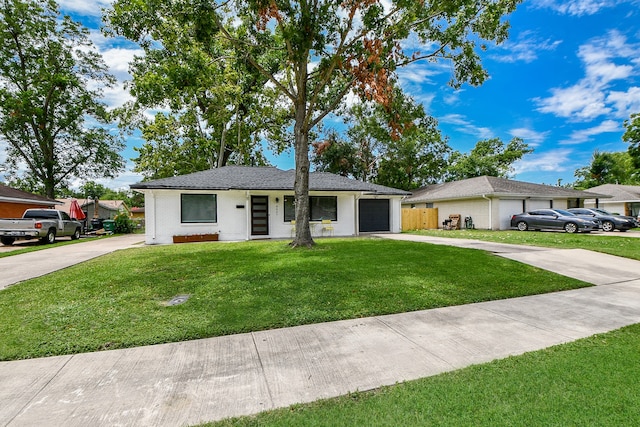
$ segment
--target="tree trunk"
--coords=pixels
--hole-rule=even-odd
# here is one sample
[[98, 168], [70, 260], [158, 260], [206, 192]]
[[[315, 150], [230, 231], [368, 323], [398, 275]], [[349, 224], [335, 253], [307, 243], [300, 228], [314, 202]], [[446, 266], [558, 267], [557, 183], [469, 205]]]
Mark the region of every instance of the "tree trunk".
[[294, 240], [290, 245], [294, 247], [302, 246], [311, 247], [314, 243], [310, 230], [310, 226], [309, 222], [310, 216], [309, 187], [309, 174], [310, 162], [308, 156], [308, 132], [298, 132], [297, 128], [295, 131], [295, 162], [296, 164], [294, 188], [295, 192], [295, 217], [296, 221], [295, 228], [295, 236]]
[[56, 193], [55, 189], [56, 185], [54, 174], [55, 174], [54, 169], [54, 165], [52, 160], [45, 160], [44, 171], [45, 176], [43, 180], [45, 196], [51, 199], [55, 199]]
[[307, 120], [307, 101], [306, 96], [307, 66], [306, 61], [298, 64], [296, 76], [297, 84], [297, 102], [295, 102], [294, 146], [295, 156], [295, 181], [294, 185], [295, 197], [295, 237], [290, 246], [297, 247], [301, 246], [310, 247], [315, 244], [312, 237], [310, 230], [309, 173], [310, 169], [309, 150], [309, 130]]

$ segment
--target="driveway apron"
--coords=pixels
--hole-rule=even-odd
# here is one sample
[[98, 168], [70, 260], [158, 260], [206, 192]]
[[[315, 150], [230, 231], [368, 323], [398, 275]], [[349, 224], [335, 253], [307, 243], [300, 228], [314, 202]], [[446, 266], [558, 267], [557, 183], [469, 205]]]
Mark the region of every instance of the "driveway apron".
[[70, 245], [58, 246], [54, 244], [47, 248], [32, 252], [0, 258], [0, 290], [19, 282], [41, 276], [88, 260], [114, 251], [142, 244], [145, 236], [131, 234], [104, 238], [93, 238]]
[[[407, 313], [325, 323], [154, 346], [0, 363], [0, 426], [48, 425], [53, 426], [166, 426], [189, 425], [236, 416], [253, 414], [268, 409], [376, 388], [552, 346], [640, 322], [640, 262], [608, 257], [606, 274], [599, 263], [582, 263], [588, 272], [563, 270], [576, 256], [575, 252], [447, 239], [432, 240], [418, 236], [384, 234], [379, 237], [470, 247], [492, 251], [498, 255], [546, 266], [557, 265], [565, 273], [601, 286], [533, 296]], [[580, 257], [592, 255], [579, 252]]]

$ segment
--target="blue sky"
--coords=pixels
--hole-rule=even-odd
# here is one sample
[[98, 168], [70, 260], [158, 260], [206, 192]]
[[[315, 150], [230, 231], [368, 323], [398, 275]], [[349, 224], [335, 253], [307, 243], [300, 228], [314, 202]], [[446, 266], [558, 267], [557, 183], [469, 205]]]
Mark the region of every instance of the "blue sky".
[[[457, 91], [447, 86], [451, 70], [448, 64], [415, 64], [399, 73], [401, 84], [406, 91], [425, 106], [426, 111], [437, 119], [452, 148], [467, 153], [479, 140], [497, 137], [506, 142], [518, 136], [536, 150], [516, 164], [515, 180], [550, 184], [574, 182], [574, 170], [589, 164], [594, 151], [624, 151], [628, 147], [621, 139], [624, 121], [631, 113], [640, 112], [640, 0], [525, 0], [510, 18], [512, 27], [509, 40], [500, 46], [492, 46], [482, 55], [484, 65], [491, 77], [483, 86], [477, 88], [466, 85]], [[69, 13], [92, 30], [92, 38], [103, 54], [113, 73], [121, 81], [128, 79], [128, 63], [137, 52], [131, 44], [106, 39], [98, 32], [100, 7], [108, 7], [110, 0], [63, 0], [58, 3], [64, 12]], [[129, 170], [117, 179], [100, 182], [112, 188], [121, 188], [138, 181], [142, 178]], [[112, 106], [121, 105], [128, 96], [123, 86], [105, 92], [105, 101]], [[286, 169], [294, 166], [290, 155], [272, 159], [275, 165]], [[141, 144], [140, 139], [131, 138], [124, 154], [127, 159], [136, 156], [132, 148]]]

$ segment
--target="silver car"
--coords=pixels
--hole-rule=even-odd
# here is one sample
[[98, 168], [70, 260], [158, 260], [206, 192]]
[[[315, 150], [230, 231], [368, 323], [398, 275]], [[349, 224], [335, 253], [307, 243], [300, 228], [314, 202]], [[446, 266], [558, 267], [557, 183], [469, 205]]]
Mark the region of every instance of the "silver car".
[[595, 219], [588, 219], [577, 216], [570, 212], [560, 209], [538, 209], [512, 216], [511, 221], [511, 227], [516, 228], [521, 231], [549, 229], [554, 230], [563, 230], [569, 233], [597, 231], [600, 227], [600, 222]]

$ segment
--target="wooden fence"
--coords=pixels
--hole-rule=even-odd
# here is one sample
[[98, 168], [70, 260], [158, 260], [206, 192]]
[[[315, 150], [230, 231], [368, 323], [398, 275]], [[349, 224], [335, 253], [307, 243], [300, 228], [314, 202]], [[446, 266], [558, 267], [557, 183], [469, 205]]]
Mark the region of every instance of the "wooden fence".
[[416, 208], [404, 208], [402, 211], [402, 231], [425, 229], [439, 229], [438, 218], [438, 208], [424, 208], [420, 209]]

